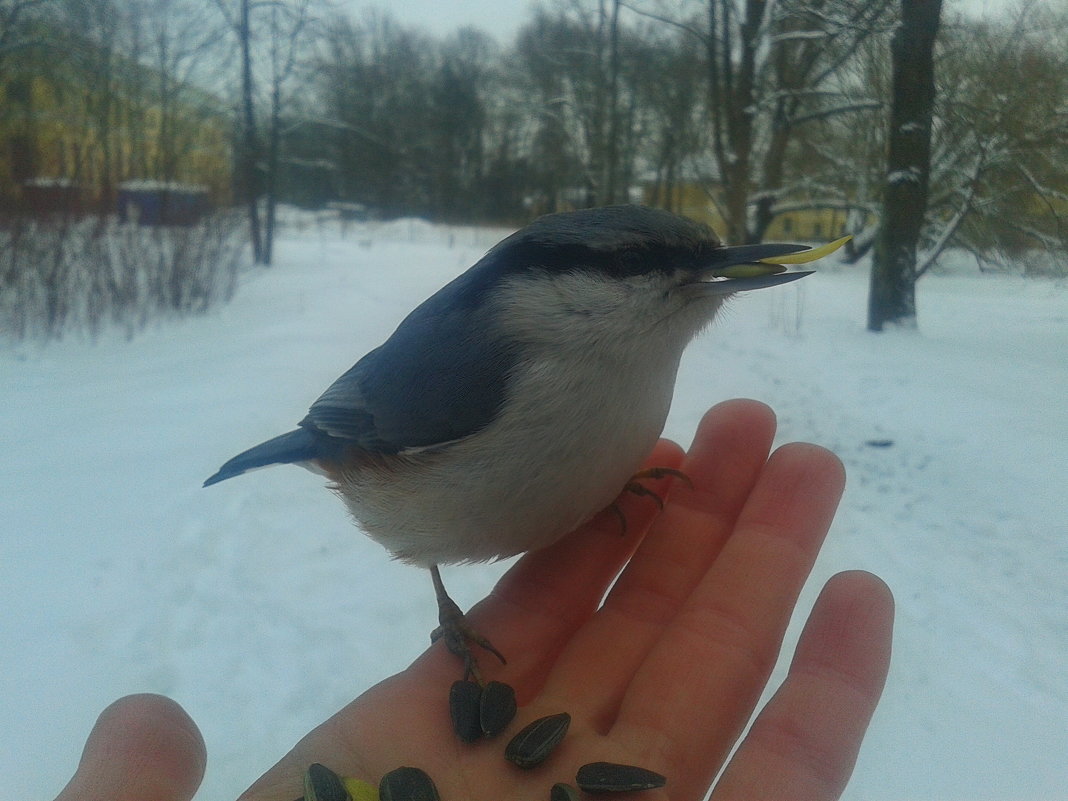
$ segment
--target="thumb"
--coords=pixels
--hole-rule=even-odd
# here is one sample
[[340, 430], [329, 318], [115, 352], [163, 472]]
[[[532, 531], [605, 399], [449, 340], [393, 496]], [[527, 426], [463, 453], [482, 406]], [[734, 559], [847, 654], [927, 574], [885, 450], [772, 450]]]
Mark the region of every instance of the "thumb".
[[176, 702], [159, 695], [142, 694], [126, 696], [114, 702], [101, 713], [89, 736], [75, 774], [55, 801], [190, 801], [203, 777], [206, 760], [206, 750], [201, 734], [193, 721]]

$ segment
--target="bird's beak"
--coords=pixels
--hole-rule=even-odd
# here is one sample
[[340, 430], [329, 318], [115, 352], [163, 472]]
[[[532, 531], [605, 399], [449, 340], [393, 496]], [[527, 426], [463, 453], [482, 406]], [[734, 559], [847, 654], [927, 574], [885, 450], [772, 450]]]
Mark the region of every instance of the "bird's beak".
[[729, 247], [717, 251], [715, 261], [702, 269], [700, 285], [703, 290], [711, 294], [724, 294], [775, 286], [790, 282], [811, 274], [812, 270], [787, 271], [787, 265], [803, 264], [823, 258], [843, 246], [852, 237], [846, 236], [817, 248], [796, 244], [774, 243]]

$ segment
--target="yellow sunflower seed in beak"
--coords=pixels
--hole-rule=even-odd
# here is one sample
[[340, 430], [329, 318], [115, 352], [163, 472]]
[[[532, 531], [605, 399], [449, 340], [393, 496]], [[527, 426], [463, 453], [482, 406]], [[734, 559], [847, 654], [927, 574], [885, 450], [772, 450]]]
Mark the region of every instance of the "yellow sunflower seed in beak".
[[774, 261], [761, 260], [762, 263], [751, 263], [733, 264], [717, 270], [712, 274], [716, 277], [725, 278], [748, 278], [781, 273], [787, 269], [777, 262], [787, 257], [773, 257]]
[[[848, 235], [819, 247], [797, 253], [760, 259], [761, 263], [777, 265], [784, 265], [808, 263], [822, 258], [836, 251], [853, 238]], [[744, 267], [749, 265], [738, 265]]]

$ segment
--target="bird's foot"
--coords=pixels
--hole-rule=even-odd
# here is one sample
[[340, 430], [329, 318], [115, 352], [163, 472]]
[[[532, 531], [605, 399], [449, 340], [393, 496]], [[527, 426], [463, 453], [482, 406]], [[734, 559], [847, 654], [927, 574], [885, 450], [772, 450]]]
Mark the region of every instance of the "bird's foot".
[[436, 566], [431, 568], [437, 597], [439, 626], [431, 633], [431, 641], [443, 640], [449, 651], [460, 658], [464, 665], [464, 680], [472, 679], [480, 685], [484, 685], [475, 655], [470, 644], [473, 643], [494, 655], [502, 664], [506, 664], [506, 659], [489, 641], [466, 623], [464, 614], [453, 600], [446, 593]]
[[[639, 482], [646, 479], [658, 480], [669, 476], [680, 479], [691, 489], [693, 489], [693, 483], [686, 473], [678, 469], [667, 467], [649, 467], [635, 473], [623, 488], [622, 492], [629, 493], [639, 496], [652, 498], [658, 509], [662, 511], [664, 507], [664, 499], [655, 491]], [[622, 534], [627, 534], [627, 518], [616, 500], [608, 507], [615, 513], [621, 524]]]

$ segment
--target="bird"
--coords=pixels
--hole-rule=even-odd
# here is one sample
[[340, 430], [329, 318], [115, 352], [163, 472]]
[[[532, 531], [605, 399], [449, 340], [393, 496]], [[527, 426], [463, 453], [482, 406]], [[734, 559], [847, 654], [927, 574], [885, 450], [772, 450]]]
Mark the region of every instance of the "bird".
[[438, 566], [491, 561], [546, 547], [611, 505], [638, 472], [663, 431], [683, 350], [716, 316], [734, 293], [782, 285], [812, 273], [785, 267], [817, 259], [845, 241], [814, 249], [804, 244], [723, 245], [709, 226], [661, 209], [637, 205], [616, 205], [544, 215], [496, 244], [476, 263], [415, 308], [383, 343], [361, 358], [322, 393], [296, 428], [236, 455], [203, 483], [209, 486], [262, 466], [292, 463], [324, 475], [359, 527], [400, 561], [430, 569], [438, 605], [438, 636], [463, 660], [465, 675], [480, 678], [472, 643], [505, 660], [488, 639], [468, 626], [444, 587]]

